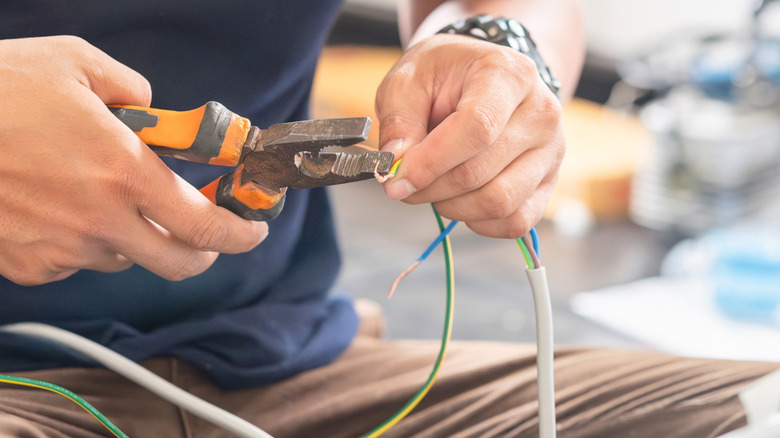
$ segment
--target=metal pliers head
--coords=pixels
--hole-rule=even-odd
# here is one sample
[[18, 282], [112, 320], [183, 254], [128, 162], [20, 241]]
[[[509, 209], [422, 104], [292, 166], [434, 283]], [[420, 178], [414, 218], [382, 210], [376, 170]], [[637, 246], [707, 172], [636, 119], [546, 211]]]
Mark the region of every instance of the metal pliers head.
[[271, 125], [265, 129], [251, 128], [243, 147], [239, 167], [231, 173], [220, 178], [215, 194], [216, 202], [247, 219], [268, 220], [275, 218], [282, 211], [286, 188], [302, 189], [355, 182], [389, 174], [394, 158], [392, 153], [372, 150], [356, 153], [348, 151], [333, 151], [332, 148], [345, 148], [366, 140], [372, 121], [366, 117], [310, 120]]

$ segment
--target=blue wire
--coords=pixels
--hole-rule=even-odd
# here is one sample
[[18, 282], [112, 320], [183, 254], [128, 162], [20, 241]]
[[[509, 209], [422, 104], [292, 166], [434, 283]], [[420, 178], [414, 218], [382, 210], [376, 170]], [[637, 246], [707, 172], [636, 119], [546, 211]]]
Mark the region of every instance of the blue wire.
[[537, 233], [535, 227], [530, 230], [530, 233], [532, 240], [534, 250], [536, 253], [537, 257], [540, 257], [539, 244]]
[[431, 244], [421, 256], [417, 259], [418, 263], [423, 261], [432, 253], [436, 246], [438, 246], [444, 239], [452, 230], [457, 225], [458, 221], [451, 221], [450, 223]]

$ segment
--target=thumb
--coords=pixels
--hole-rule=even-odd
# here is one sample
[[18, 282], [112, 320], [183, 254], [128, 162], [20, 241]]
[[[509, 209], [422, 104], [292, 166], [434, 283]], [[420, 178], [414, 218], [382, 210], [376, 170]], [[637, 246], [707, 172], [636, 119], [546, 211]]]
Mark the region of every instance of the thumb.
[[[379, 121], [379, 140], [380, 150], [394, 153], [394, 161], [401, 159], [409, 149], [420, 143], [427, 135], [432, 99], [428, 92], [421, 82], [412, 75], [404, 74], [397, 74], [392, 70], [380, 86], [377, 93], [376, 102], [376, 111]], [[398, 178], [393, 178], [385, 184], [386, 193], [392, 199], [402, 199], [415, 192], [418, 188], [412, 187], [410, 183], [400, 176], [405, 173], [404, 168], [410, 164], [406, 162], [401, 164], [397, 174]]]
[[149, 82], [141, 75], [80, 38], [67, 43], [77, 47], [72, 48], [76, 53], [78, 60], [76, 66], [80, 75], [79, 81], [88, 88], [106, 104], [122, 104], [148, 107], [151, 103], [152, 91]]

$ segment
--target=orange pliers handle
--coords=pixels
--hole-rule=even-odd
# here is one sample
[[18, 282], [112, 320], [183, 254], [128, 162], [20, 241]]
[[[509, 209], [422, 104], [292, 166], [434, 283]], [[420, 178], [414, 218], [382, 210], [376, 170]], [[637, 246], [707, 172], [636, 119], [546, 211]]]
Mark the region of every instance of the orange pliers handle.
[[109, 109], [159, 155], [171, 156], [189, 161], [230, 166], [237, 166], [251, 125], [249, 120], [232, 112], [220, 103], [212, 101], [197, 109], [186, 111], [176, 111], [121, 105], [110, 105]]
[[[211, 101], [199, 108], [187, 111], [176, 111], [124, 105], [109, 105], [109, 109], [157, 154], [195, 162], [229, 166], [238, 166], [252, 125], [249, 120], [234, 113], [218, 102]], [[277, 216], [283, 207], [284, 191], [279, 193], [267, 190], [249, 182], [242, 182], [243, 164], [239, 168], [224, 175], [200, 190], [207, 198], [216, 204], [224, 207], [245, 218], [255, 220], [270, 220]]]

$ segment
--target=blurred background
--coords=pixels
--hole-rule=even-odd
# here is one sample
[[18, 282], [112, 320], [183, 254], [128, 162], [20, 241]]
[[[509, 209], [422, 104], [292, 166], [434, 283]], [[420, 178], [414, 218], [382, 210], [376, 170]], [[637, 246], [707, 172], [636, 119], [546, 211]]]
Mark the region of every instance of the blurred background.
[[[543, 222], [538, 225], [542, 263], [547, 267], [553, 301], [556, 343], [565, 344], [656, 349], [682, 355], [780, 361], [780, 272], [780, 12], [780, 2], [741, 0], [582, 0], [588, 36], [588, 56], [575, 99], [563, 111], [569, 147], [558, 185]], [[430, 208], [388, 201], [375, 181], [336, 187], [331, 190], [345, 262], [338, 285], [338, 291], [379, 303], [387, 317], [387, 338], [440, 338], [445, 298], [444, 264], [439, 250], [401, 283], [392, 301], [384, 297], [393, 280], [418, 257], [439, 232]], [[521, 253], [514, 242], [480, 237], [461, 225], [452, 233], [456, 283], [454, 338], [534, 342], [534, 314]], [[317, 72], [313, 105], [314, 117], [373, 116], [374, 90], [400, 54], [395, 0], [348, 0], [335, 27]], [[376, 146], [377, 124], [368, 143]]]

